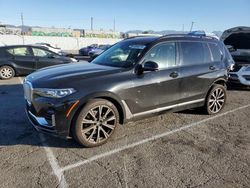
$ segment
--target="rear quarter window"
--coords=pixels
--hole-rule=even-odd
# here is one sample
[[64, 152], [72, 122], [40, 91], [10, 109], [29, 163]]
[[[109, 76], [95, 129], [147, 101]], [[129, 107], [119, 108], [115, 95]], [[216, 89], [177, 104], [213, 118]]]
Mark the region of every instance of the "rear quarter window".
[[222, 51], [220, 49], [218, 44], [214, 43], [210, 43], [208, 44], [212, 54], [213, 60], [214, 61], [221, 61], [222, 55]]

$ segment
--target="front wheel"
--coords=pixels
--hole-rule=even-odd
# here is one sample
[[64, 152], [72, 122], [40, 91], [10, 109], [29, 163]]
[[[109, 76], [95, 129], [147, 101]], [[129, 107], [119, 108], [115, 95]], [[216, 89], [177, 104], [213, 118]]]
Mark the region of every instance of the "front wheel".
[[208, 94], [207, 98], [206, 99], [205, 108], [206, 112], [210, 115], [219, 113], [224, 107], [226, 102], [227, 97], [226, 92], [226, 88], [224, 86], [216, 84], [216, 85], [213, 86]]
[[0, 68], [0, 78], [6, 80], [11, 78], [15, 76], [15, 71], [12, 67], [5, 65], [1, 67]]
[[111, 136], [114, 132], [119, 122], [119, 114], [114, 104], [106, 100], [102, 99], [93, 99], [87, 103], [79, 114], [74, 125], [72, 130], [73, 136], [75, 139], [77, 141], [82, 145], [86, 147], [93, 147], [98, 146], [106, 142]]

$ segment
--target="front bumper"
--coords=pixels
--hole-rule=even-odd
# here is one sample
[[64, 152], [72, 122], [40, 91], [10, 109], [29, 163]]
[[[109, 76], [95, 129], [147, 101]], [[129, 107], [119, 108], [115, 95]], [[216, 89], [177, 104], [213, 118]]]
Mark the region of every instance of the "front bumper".
[[[70, 135], [70, 129], [71, 123], [77, 108], [71, 109], [72, 105], [76, 102], [75, 98], [64, 98], [58, 99], [42, 97], [36, 94], [34, 91], [32, 83], [26, 80], [23, 85], [24, 91], [24, 96], [26, 103], [26, 113], [30, 121], [36, 130], [51, 134], [57, 136], [64, 138], [68, 138]], [[69, 114], [70, 108], [71, 110]]]
[[49, 123], [46, 119], [42, 117], [38, 117], [33, 114], [32, 112], [27, 109], [26, 108], [26, 113], [28, 118], [35, 129], [42, 132], [49, 133], [55, 135], [57, 135], [55, 128], [55, 118], [54, 114], [52, 117], [53, 121], [52, 119], [52, 124]]
[[26, 102], [26, 112], [27, 116], [34, 128], [38, 131], [46, 133], [55, 136], [63, 138], [67, 138], [70, 137], [70, 127], [72, 119], [72, 116], [68, 118], [66, 118], [65, 112], [65, 108], [67, 112], [67, 108], [64, 105], [56, 108], [54, 107], [52, 111], [51, 106], [46, 103], [40, 104], [42, 103], [37, 103], [31, 104], [33, 103]]
[[247, 67], [243, 67], [237, 72], [229, 72], [229, 76], [228, 81], [230, 83], [234, 83], [241, 84], [246, 86], [250, 86], [250, 68], [249, 66]]

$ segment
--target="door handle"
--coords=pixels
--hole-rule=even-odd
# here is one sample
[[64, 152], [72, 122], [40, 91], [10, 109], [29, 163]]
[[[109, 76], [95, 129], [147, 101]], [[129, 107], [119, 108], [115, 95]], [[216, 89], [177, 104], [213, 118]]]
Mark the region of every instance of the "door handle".
[[211, 70], [215, 70], [217, 68], [213, 66], [210, 66], [209, 69]]
[[172, 74], [171, 72], [169, 76], [173, 78], [175, 78], [179, 76], [178, 72], [172, 72]]

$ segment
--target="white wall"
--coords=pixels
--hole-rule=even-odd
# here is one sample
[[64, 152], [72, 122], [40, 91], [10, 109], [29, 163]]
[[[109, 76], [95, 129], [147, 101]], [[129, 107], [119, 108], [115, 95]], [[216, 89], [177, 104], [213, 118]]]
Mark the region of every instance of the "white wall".
[[[50, 45], [58, 47], [64, 50], [78, 50], [83, 47], [87, 46], [91, 44], [113, 44], [121, 40], [121, 39], [101, 38], [84, 38], [64, 37], [55, 37], [37, 36], [24, 36], [24, 43], [27, 44], [32, 44], [42, 42], [52, 44]], [[0, 35], [0, 46], [5, 45], [12, 45], [23, 44], [23, 41], [22, 36], [14, 35]]]

